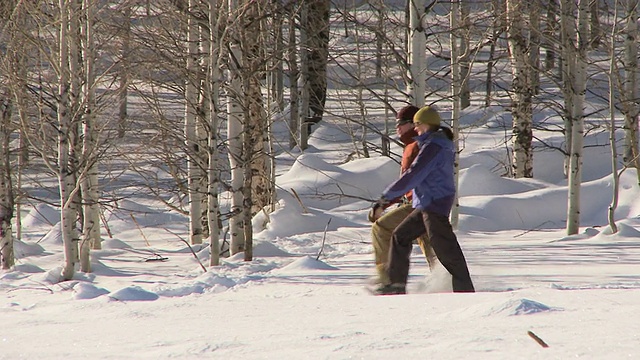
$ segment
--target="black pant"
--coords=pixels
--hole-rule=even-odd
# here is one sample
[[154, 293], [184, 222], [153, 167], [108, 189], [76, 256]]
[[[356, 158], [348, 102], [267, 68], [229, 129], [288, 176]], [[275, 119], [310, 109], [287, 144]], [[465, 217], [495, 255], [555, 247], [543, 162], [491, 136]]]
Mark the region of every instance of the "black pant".
[[453, 292], [474, 292], [474, 287], [468, 269], [465, 258], [447, 216], [431, 212], [416, 209], [401, 222], [393, 232], [387, 270], [391, 283], [407, 283], [413, 239], [425, 234], [429, 237], [436, 255], [442, 264], [452, 276]]

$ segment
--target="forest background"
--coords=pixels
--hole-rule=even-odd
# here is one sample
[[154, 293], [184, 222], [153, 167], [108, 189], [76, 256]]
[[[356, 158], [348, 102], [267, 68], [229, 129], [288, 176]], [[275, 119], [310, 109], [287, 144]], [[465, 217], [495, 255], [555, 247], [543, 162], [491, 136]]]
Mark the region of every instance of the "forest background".
[[[597, 132], [609, 132], [614, 184], [623, 169], [638, 166], [637, 1], [503, 1], [442, 3], [421, 1], [304, 1], [65, 1], [53, 2], [4, 1], [2, 5], [2, 46], [1, 191], [2, 267], [9, 270], [15, 263], [14, 241], [22, 238], [21, 214], [44, 203], [58, 207], [66, 260], [59, 281], [72, 279], [76, 271], [91, 272], [90, 250], [100, 249], [104, 233], [110, 233], [104, 212], [119, 208], [128, 197], [142, 194], [189, 218], [188, 244], [208, 243], [213, 249], [209, 265], [216, 266], [222, 257], [242, 252], [246, 261], [252, 260], [253, 219], [258, 212], [269, 218], [283, 192], [299, 198], [294, 189], [277, 189], [276, 154], [305, 152], [313, 126], [327, 118], [342, 121], [344, 131], [351, 137], [353, 148], [343, 161], [380, 155], [398, 158], [391, 150], [394, 114], [403, 104], [434, 105], [450, 115], [448, 123], [455, 132], [458, 154], [464, 150], [470, 128], [487, 124], [460, 125], [461, 112], [473, 106], [504, 115], [504, 139], [496, 145], [505, 149], [493, 171], [505, 177], [530, 178], [545, 169], [533, 169], [534, 152], [556, 151], [564, 155], [563, 172], [568, 184], [566, 233], [575, 235], [579, 229], [584, 136]], [[615, 184], [609, 218], [613, 232], [617, 189]], [[561, 134], [554, 142], [543, 141], [545, 131]], [[285, 124], [285, 136], [274, 136], [279, 124]], [[457, 226], [459, 207], [454, 208], [452, 223]], [[119, 185], [130, 176], [129, 186]]]

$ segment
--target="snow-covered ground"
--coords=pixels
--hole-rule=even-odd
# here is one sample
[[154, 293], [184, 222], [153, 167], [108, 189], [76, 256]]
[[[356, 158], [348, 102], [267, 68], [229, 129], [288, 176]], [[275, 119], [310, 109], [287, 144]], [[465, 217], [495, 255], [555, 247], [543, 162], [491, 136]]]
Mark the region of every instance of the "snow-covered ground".
[[[112, 238], [103, 231], [103, 250], [92, 252], [94, 273], [78, 273], [73, 281], [56, 283], [63, 260], [57, 210], [44, 204], [23, 215], [24, 240], [16, 245], [17, 266], [0, 274], [1, 359], [147, 359], [172, 358], [279, 359], [424, 359], [616, 359], [637, 357], [640, 352], [640, 198], [635, 170], [625, 170], [621, 180], [619, 206], [615, 215], [620, 232], [611, 235], [605, 215], [613, 194], [607, 146], [586, 149], [580, 235], [565, 236], [567, 182], [562, 177], [562, 159], [558, 152], [536, 152], [535, 179], [517, 180], [501, 177], [499, 158], [504, 157], [503, 130], [486, 125], [469, 131], [461, 157], [459, 238], [478, 292], [473, 294], [451, 294], [449, 274], [439, 265], [431, 272], [417, 246], [413, 252], [408, 296], [372, 297], [362, 288], [373, 273], [373, 257], [366, 214], [371, 202], [398, 174], [398, 163], [378, 156], [345, 162], [351, 142], [330, 120], [317, 127], [305, 154], [281, 154], [279, 171], [279, 207], [267, 218], [261, 214], [254, 219], [255, 240], [254, 261], [244, 263], [242, 253], [225, 259], [220, 267], [208, 267], [209, 251], [205, 244], [193, 246], [204, 271], [184, 241], [189, 225], [185, 216], [130, 198], [120, 204], [120, 210], [106, 214]], [[472, 110], [464, 113], [469, 123], [487, 114]], [[605, 145], [607, 133], [586, 138]], [[536, 333], [549, 347], [540, 346], [527, 332]], [[291, 188], [300, 194], [304, 207], [289, 193]], [[129, 210], [134, 212], [137, 224], [132, 221]]]

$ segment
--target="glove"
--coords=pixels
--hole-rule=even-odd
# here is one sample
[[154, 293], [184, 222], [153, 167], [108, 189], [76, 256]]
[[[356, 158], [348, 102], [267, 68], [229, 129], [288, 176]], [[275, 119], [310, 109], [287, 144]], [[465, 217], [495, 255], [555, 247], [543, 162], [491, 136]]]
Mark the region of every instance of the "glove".
[[383, 198], [380, 198], [379, 200], [374, 203], [369, 211], [368, 216], [368, 220], [373, 223], [374, 222], [381, 216], [384, 209], [389, 203], [389, 201]]
[[369, 210], [368, 215], [368, 220], [372, 223], [373, 223], [381, 216], [382, 212], [382, 208], [378, 207], [373, 207]]

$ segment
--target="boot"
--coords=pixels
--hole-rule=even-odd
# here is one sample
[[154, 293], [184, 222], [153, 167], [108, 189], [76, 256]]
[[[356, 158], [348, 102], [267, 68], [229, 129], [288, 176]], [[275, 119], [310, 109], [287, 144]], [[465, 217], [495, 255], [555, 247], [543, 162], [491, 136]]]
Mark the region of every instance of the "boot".
[[391, 284], [386, 284], [381, 285], [373, 291], [374, 295], [395, 295], [406, 294], [406, 285], [404, 284], [398, 283], [395, 283]]

